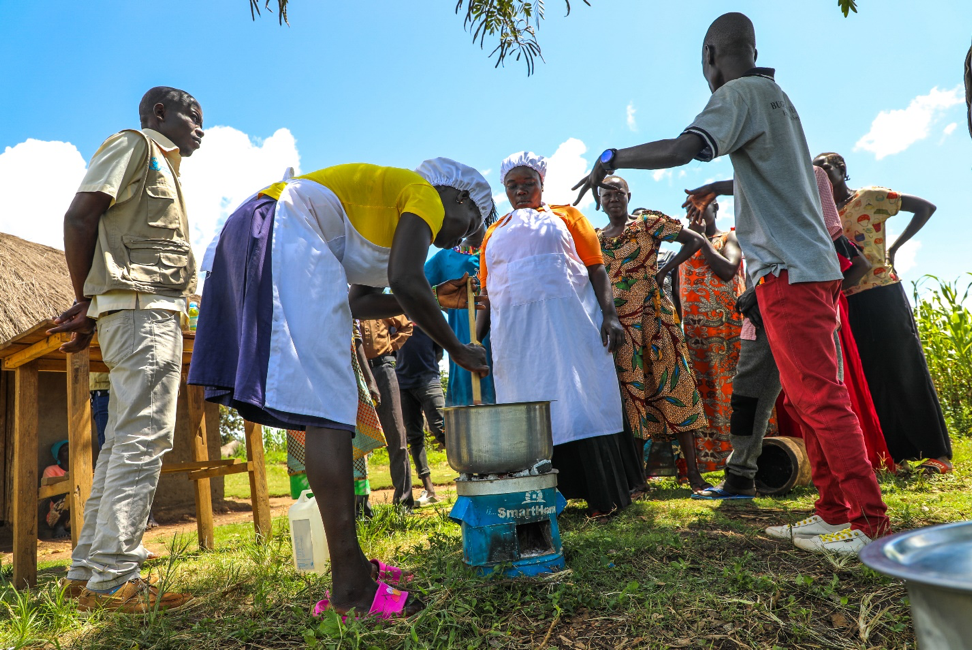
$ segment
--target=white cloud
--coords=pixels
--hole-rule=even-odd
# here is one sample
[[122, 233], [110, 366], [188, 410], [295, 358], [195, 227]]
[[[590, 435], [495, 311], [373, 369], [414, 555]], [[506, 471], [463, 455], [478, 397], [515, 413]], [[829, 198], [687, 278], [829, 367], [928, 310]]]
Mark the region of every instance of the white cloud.
[[907, 108], [880, 112], [872, 123], [870, 131], [856, 143], [854, 151], [864, 150], [873, 153], [877, 160], [904, 151], [914, 143], [927, 138], [931, 126], [940, 119], [947, 110], [963, 101], [962, 87], [958, 86], [950, 90], [939, 90], [936, 86], [926, 95], [919, 96], [912, 100]]
[[193, 247], [199, 262], [217, 229], [240, 203], [257, 191], [274, 182], [281, 180], [287, 167], [293, 167], [298, 175], [300, 159], [294, 136], [287, 128], [280, 128], [268, 138], [260, 140], [229, 126], [218, 126], [208, 129], [201, 148], [182, 163], [181, 178], [191, 225]]
[[652, 172], [652, 177], [656, 182], [665, 179], [670, 179], [672, 176], [672, 171], [665, 169], [659, 169]]
[[490, 168], [488, 169], [481, 170], [482, 175], [484, 176], [488, 176], [492, 171], [492, 169]]
[[[191, 242], [199, 262], [217, 228], [243, 200], [266, 185], [281, 179], [285, 168], [292, 167], [299, 171], [299, 156], [294, 137], [288, 129], [280, 129], [267, 139], [254, 141], [246, 134], [231, 127], [208, 128], [202, 147], [190, 158], [184, 159], [181, 166], [181, 179], [189, 213]], [[72, 143], [29, 139], [0, 153], [0, 192], [5, 198], [5, 208], [0, 215], [0, 231], [63, 250], [63, 217], [85, 174], [86, 162]]]
[[942, 133], [947, 136], [952, 134], [958, 126], [956, 122], [949, 123], [944, 129]]
[[29, 139], [13, 147], [7, 147], [0, 155], [0, 193], [4, 198], [4, 208], [0, 215], [0, 231], [35, 242], [63, 249], [63, 217], [84, 177], [86, 162], [76, 147], [72, 143]]
[[[544, 201], [550, 204], [572, 204], [576, 197], [578, 192], [570, 189], [591, 169], [582, 155], [587, 151], [587, 147], [580, 139], [570, 138], [559, 146], [553, 155], [547, 158], [547, 172], [544, 184]], [[593, 204], [593, 197], [591, 192], [587, 192], [578, 207], [582, 209]]]
[[626, 119], [627, 127], [633, 132], [637, 132], [637, 125], [635, 115], [637, 110], [634, 106], [633, 101], [627, 105], [626, 110]]
[[497, 208], [505, 203], [508, 203], [508, 198], [504, 191], [500, 193], [496, 194], [492, 196], [495, 206], [496, 204]]

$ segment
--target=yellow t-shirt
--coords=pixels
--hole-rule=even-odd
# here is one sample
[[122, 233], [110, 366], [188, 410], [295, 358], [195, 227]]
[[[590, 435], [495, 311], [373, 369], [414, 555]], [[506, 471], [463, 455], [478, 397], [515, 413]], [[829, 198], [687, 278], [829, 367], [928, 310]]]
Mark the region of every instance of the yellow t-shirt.
[[[357, 232], [370, 242], [390, 249], [401, 213], [412, 213], [429, 223], [434, 238], [441, 229], [445, 215], [445, 211], [438, 193], [433, 186], [418, 174], [410, 170], [359, 163], [353, 163], [330, 167], [295, 177], [299, 179], [308, 179], [329, 188], [340, 200], [349, 220]], [[287, 182], [278, 182], [260, 193], [278, 200]]]

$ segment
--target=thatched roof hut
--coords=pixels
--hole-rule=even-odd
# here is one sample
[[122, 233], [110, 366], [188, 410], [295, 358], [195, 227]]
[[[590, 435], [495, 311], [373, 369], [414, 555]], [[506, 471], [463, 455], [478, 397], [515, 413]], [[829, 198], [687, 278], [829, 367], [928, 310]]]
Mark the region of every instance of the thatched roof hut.
[[57, 316], [73, 304], [74, 296], [64, 252], [54, 248], [27, 241], [11, 235], [0, 233], [0, 342], [6, 341], [42, 320]]

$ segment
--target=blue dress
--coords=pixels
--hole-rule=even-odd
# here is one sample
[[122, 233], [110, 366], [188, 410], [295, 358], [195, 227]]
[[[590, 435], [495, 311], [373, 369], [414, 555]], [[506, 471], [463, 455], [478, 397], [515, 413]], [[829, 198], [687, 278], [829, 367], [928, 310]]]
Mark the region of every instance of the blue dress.
[[[426, 262], [425, 269], [426, 277], [432, 285], [461, 278], [464, 274], [479, 275], [479, 253], [465, 254], [452, 249], [446, 249], [440, 251]], [[472, 404], [472, 388], [471, 373], [458, 366], [450, 357], [446, 406], [463, 406]], [[470, 340], [468, 314], [467, 310], [446, 310], [448, 323], [461, 343], [468, 344]], [[489, 404], [495, 403], [495, 393], [492, 374], [481, 380], [482, 402]], [[492, 368], [492, 358], [489, 335], [482, 342], [487, 352], [487, 361]]]

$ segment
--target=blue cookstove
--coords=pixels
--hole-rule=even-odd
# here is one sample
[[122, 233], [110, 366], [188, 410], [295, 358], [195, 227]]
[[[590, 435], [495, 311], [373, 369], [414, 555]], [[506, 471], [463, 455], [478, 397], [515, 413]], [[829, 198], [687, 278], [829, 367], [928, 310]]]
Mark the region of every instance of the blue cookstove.
[[566, 505], [566, 501], [556, 488], [558, 473], [554, 470], [547, 473], [519, 477], [479, 478], [463, 475], [456, 481], [458, 497], [449, 517], [462, 526], [464, 562], [482, 575], [491, 574], [497, 567], [504, 566], [502, 573], [507, 576], [531, 576], [559, 571], [565, 566], [557, 518]]

